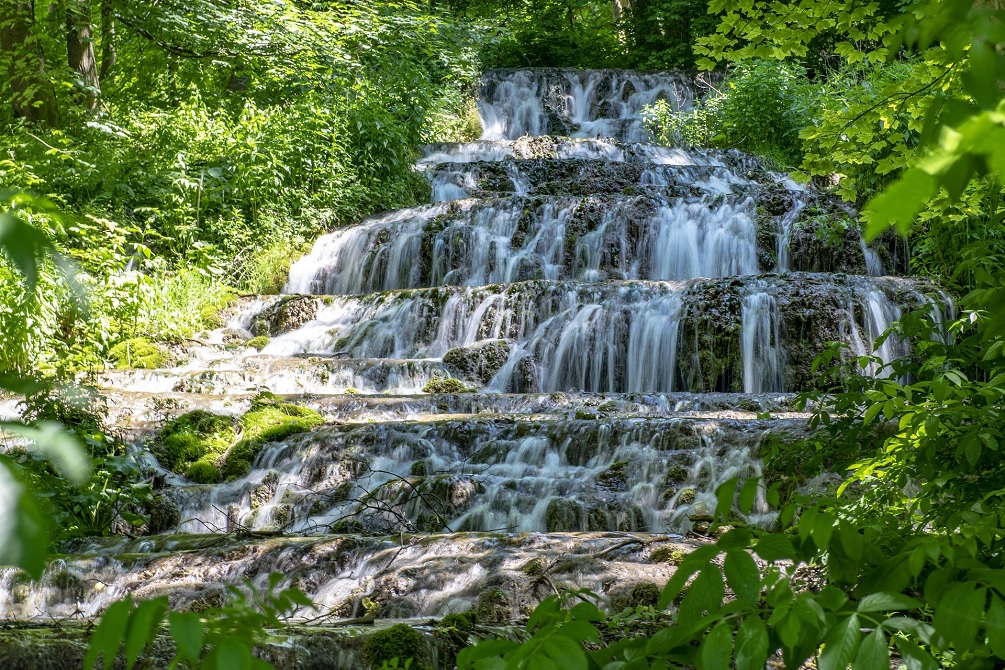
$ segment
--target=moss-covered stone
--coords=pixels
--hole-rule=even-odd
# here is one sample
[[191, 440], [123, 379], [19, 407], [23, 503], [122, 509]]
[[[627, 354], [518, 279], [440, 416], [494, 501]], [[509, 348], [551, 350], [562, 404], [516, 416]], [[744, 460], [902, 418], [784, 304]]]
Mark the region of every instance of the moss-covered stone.
[[109, 352], [109, 356], [115, 365], [116, 369], [157, 369], [167, 367], [172, 362], [172, 358], [167, 350], [161, 346], [152, 342], [146, 338], [132, 338], [116, 344]]
[[468, 347], [462, 347], [449, 350], [443, 357], [443, 362], [462, 377], [486, 385], [499, 371], [505, 365], [510, 353], [510, 344], [504, 340], [493, 340]]
[[675, 566], [680, 565], [687, 556], [687, 552], [682, 549], [674, 547], [661, 547], [654, 550], [650, 556], [651, 563], [666, 563]]
[[323, 418], [316, 410], [289, 403], [278, 402], [270, 394], [263, 394], [253, 400], [251, 409], [240, 418], [239, 424], [242, 429], [241, 440], [232, 447], [227, 454], [222, 469], [223, 476], [229, 479], [242, 476], [250, 470], [251, 463], [261, 447], [266, 443], [284, 440], [293, 435], [308, 431], [324, 422]]
[[162, 494], [155, 494], [146, 504], [149, 515], [148, 532], [152, 534], [163, 533], [174, 529], [181, 521], [179, 508], [176, 501], [169, 496]]
[[263, 350], [269, 343], [271, 339], [267, 336], [257, 336], [248, 340], [245, 344], [248, 348], [253, 348], [259, 351]]
[[694, 503], [696, 497], [696, 493], [695, 489], [689, 487], [681, 491], [677, 499], [677, 504], [690, 504]]
[[660, 599], [661, 591], [659, 586], [650, 582], [640, 582], [632, 587], [631, 590], [613, 595], [611, 598], [611, 610], [617, 612], [627, 609], [634, 609], [638, 607], [657, 607]]
[[452, 394], [473, 392], [473, 389], [467, 387], [460, 380], [453, 378], [433, 378], [423, 387], [422, 391], [431, 394]]
[[362, 650], [365, 659], [371, 668], [377, 669], [394, 659], [398, 659], [398, 667], [404, 667], [406, 661], [410, 659], [415, 661], [421, 658], [423, 650], [422, 636], [415, 630], [406, 624], [400, 623], [375, 633], [364, 642]]
[[[213, 414], [200, 409], [182, 415], [166, 423], [152, 445], [152, 450], [164, 466], [175, 473], [185, 473], [199, 460], [213, 466], [212, 460], [223, 454], [236, 438], [236, 428], [234, 418]], [[210, 472], [204, 465], [193, 471], [201, 477], [207, 476]]]
[[620, 461], [612, 465], [606, 470], [596, 477], [597, 484], [602, 487], [612, 491], [624, 491], [628, 489], [627, 478], [627, 470], [629, 463], [626, 461]]
[[475, 610], [478, 621], [491, 624], [506, 623], [510, 621], [512, 617], [511, 609], [508, 598], [505, 593], [498, 589], [488, 589], [480, 594]]

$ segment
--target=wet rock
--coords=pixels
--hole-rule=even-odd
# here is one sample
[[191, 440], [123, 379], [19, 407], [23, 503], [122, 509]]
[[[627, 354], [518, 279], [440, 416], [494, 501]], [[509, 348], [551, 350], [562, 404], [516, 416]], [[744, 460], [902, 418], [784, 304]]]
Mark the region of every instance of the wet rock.
[[459, 374], [463, 378], [475, 381], [481, 384], [487, 384], [505, 364], [510, 354], [510, 344], [504, 340], [494, 340], [466, 347], [451, 349], [443, 357], [444, 364]]
[[147, 504], [147, 510], [149, 515], [148, 530], [149, 534], [158, 534], [170, 531], [176, 528], [181, 520], [179, 506], [172, 496], [161, 493], [153, 496]]
[[513, 617], [512, 608], [506, 594], [498, 589], [489, 589], [482, 592], [478, 598], [475, 610], [478, 622], [489, 624], [508, 623]]

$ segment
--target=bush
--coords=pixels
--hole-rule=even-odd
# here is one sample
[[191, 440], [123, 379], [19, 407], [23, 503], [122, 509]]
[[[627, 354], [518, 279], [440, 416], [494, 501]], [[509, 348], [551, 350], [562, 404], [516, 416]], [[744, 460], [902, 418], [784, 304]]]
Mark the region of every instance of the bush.
[[772, 61], [756, 61], [737, 66], [720, 86], [694, 105], [692, 110], [680, 113], [674, 112], [666, 101], [660, 101], [643, 111], [644, 117], [651, 131], [660, 142], [672, 146], [736, 148], [768, 158], [778, 167], [799, 165], [802, 158], [800, 131], [810, 123], [810, 110], [816, 94], [803, 69], [794, 65]]
[[399, 661], [399, 667], [408, 659], [416, 660], [422, 655], [423, 644], [421, 635], [407, 624], [396, 624], [388, 628], [377, 632], [370, 636], [363, 644], [363, 654], [366, 660], [372, 668], [379, 668], [384, 664], [396, 659]]

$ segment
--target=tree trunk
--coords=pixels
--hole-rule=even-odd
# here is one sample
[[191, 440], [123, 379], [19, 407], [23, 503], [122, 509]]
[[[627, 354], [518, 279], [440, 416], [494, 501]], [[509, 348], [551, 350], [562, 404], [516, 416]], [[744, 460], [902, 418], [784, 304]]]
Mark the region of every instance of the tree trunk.
[[101, 0], [101, 46], [102, 52], [99, 82], [103, 83], [107, 81], [115, 64], [117, 55], [115, 43], [115, 34], [116, 28], [114, 14], [113, 0]]
[[58, 125], [58, 111], [54, 89], [45, 69], [44, 60], [32, 30], [34, 15], [31, 2], [27, 0], [0, 0], [0, 47], [9, 60], [9, 81], [15, 115], [30, 121]]
[[78, 102], [87, 109], [92, 110], [96, 107], [99, 90], [98, 72], [93, 39], [90, 0], [66, 0], [66, 31], [68, 66], [79, 75], [79, 85]]

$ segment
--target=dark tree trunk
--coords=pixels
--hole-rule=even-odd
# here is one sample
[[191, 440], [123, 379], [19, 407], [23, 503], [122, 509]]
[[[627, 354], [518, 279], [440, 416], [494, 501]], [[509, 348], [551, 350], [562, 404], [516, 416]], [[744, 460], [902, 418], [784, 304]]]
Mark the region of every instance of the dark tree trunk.
[[88, 110], [96, 107], [99, 90], [98, 73], [94, 47], [90, 0], [66, 0], [66, 31], [68, 66], [75, 71], [79, 77], [80, 90], [78, 94], [78, 102]]
[[45, 69], [44, 60], [32, 31], [34, 16], [31, 2], [24, 0], [0, 0], [0, 47], [9, 60], [9, 81], [15, 114], [30, 121], [57, 125], [59, 116], [54, 89]]
[[113, 0], [101, 0], [101, 47], [102, 53], [99, 80], [102, 84], [108, 80], [116, 61], [117, 56], [115, 42], [115, 35], [116, 27], [115, 22]]

